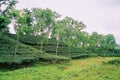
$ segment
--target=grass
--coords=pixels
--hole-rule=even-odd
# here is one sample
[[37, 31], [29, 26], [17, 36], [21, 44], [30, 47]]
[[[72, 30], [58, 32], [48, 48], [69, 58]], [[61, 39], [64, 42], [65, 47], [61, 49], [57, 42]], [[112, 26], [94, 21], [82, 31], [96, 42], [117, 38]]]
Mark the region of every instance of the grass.
[[104, 63], [114, 59], [118, 59], [120, 57], [95, 57], [93, 58], [79, 59], [73, 60], [67, 63], [60, 64], [56, 64], [40, 63], [40, 62], [33, 65], [33, 66], [20, 69], [14, 70], [9, 70], [3, 69], [5, 70], [1, 69], [0, 72], [0, 80], [119, 80], [120, 78], [120, 66], [118, 65], [102, 64]]

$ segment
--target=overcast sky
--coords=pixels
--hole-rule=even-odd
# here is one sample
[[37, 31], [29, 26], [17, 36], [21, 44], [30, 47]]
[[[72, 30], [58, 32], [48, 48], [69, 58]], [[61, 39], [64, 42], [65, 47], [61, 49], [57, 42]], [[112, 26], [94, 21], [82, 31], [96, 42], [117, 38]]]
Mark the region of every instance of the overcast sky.
[[90, 33], [94, 31], [97, 31], [98, 33], [107, 34], [109, 33], [114, 34], [115, 37], [117, 41], [117, 43], [120, 43], [120, 37], [119, 33], [120, 29], [120, 0], [18, 0], [19, 2], [16, 7], [17, 7], [17, 9], [29, 8], [30, 9], [34, 7], [47, 8], [53, 9], [52, 10], [57, 12], [63, 16], [63, 17], [68, 16], [80, 21], [81, 21], [88, 26], [87, 27], [85, 30]]

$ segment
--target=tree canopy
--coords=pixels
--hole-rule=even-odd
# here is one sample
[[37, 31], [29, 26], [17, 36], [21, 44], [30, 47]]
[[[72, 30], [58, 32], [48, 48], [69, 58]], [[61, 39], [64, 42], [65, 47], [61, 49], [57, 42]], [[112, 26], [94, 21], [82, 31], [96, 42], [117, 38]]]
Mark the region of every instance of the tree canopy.
[[[8, 26], [9, 23], [11, 23], [14, 28], [15, 31], [17, 36], [18, 37], [20, 38], [20, 36], [33, 36], [37, 38], [36, 41], [37, 43], [35, 44], [40, 45], [40, 47], [39, 49], [43, 50], [43, 46], [48, 43], [49, 39], [54, 39], [56, 42], [56, 55], [57, 53], [59, 48], [60, 42], [62, 42], [69, 46], [76, 47], [78, 48], [87, 52], [95, 53], [114, 52], [114, 49], [115, 51], [117, 45], [116, 42], [114, 35], [110, 34], [105, 35], [94, 32], [91, 34], [83, 30], [87, 27], [82, 21], [80, 21], [76, 20], [71, 17], [67, 17], [69, 16], [63, 18], [60, 14], [47, 8], [46, 9], [38, 8], [27, 9], [19, 10], [15, 9], [15, 5], [17, 2], [17, 0], [1, 0], [0, 3], [0, 15], [1, 13], [0, 20], [0, 31]], [[19, 39], [17, 38], [17, 43]]]

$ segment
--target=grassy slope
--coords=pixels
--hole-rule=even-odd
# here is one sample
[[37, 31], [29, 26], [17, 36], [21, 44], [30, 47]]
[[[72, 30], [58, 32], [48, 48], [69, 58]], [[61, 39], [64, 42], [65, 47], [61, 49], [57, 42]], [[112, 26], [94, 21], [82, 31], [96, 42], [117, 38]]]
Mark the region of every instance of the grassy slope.
[[7, 36], [4, 35], [1, 39], [0, 37], [0, 63], [10, 63], [8, 64], [15, 63], [30, 62], [30, 61], [42, 59], [40, 60], [46, 60], [48, 61], [56, 59], [63, 60], [65, 60], [69, 58], [61, 57], [57, 56], [48, 54], [44, 52], [34, 48], [30, 46], [25, 45], [19, 42], [18, 45], [18, 51], [15, 57], [14, 56], [15, 49], [16, 41]]
[[20, 69], [12, 71], [4, 71], [4, 73], [1, 69], [0, 74], [0, 80], [119, 80], [120, 78], [120, 67], [119, 65], [115, 65], [103, 64], [103, 61], [107, 62], [108, 61], [114, 59], [114, 57], [111, 57], [107, 58], [109, 57], [104, 58], [100, 57], [95, 57], [97, 58], [88, 58], [86, 59], [74, 60], [68, 63], [62, 64], [43, 64], [45, 65], [38, 63], [36, 64], [32, 67]]

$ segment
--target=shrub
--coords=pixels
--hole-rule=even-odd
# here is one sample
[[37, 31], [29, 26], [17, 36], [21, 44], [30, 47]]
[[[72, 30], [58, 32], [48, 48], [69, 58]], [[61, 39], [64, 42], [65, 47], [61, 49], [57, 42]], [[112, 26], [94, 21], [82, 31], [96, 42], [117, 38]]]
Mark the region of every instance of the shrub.
[[120, 58], [118, 59], [114, 59], [107, 62], [107, 64], [119, 65], [120, 65]]

